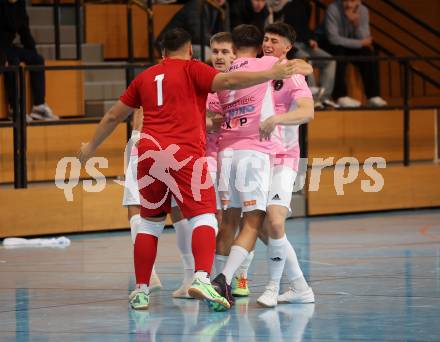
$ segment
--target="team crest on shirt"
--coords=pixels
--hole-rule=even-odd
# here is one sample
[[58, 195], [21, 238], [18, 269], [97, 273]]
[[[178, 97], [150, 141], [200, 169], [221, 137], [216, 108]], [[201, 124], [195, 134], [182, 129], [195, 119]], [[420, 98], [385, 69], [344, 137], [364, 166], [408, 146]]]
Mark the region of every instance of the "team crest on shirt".
[[283, 88], [284, 84], [284, 81], [282, 80], [274, 80], [273, 82], [272, 80], [272, 85], [275, 91], [279, 91]]

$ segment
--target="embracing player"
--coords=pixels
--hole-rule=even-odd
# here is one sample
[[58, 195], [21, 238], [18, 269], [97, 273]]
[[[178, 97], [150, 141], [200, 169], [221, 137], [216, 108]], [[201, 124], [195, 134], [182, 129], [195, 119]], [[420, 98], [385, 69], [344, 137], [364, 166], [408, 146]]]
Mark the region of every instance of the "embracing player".
[[139, 157], [138, 166], [138, 182], [141, 200], [141, 223], [134, 243], [134, 260], [136, 280], [136, 290], [129, 303], [135, 309], [147, 309], [149, 305], [149, 282], [156, 256], [158, 239], [164, 228], [166, 215], [171, 210], [171, 193], [176, 199], [183, 214], [190, 222], [192, 229], [192, 252], [195, 264], [195, 272], [192, 285], [188, 291], [191, 296], [208, 301], [215, 310], [221, 311], [230, 308], [229, 302], [215, 291], [210, 282], [209, 278], [215, 251], [215, 237], [217, 229], [215, 192], [213, 186], [193, 188], [193, 172], [201, 179], [207, 179], [207, 164], [198, 162], [205, 156], [206, 133], [205, 108], [208, 93], [225, 89], [240, 89], [266, 82], [272, 79], [283, 79], [293, 74], [293, 66], [289, 63], [283, 64], [277, 63], [269, 70], [250, 73], [220, 73], [214, 69], [200, 62], [192, 60], [191, 36], [183, 29], [173, 29], [166, 33], [162, 42], [165, 58], [161, 63], [149, 68], [136, 77], [117, 103], [104, 116], [89, 143], [82, 145], [79, 157], [82, 162], [93, 156], [98, 146], [105, 140], [118, 124], [127, 118], [135, 108], [143, 107], [144, 119], [141, 138], [138, 148]]

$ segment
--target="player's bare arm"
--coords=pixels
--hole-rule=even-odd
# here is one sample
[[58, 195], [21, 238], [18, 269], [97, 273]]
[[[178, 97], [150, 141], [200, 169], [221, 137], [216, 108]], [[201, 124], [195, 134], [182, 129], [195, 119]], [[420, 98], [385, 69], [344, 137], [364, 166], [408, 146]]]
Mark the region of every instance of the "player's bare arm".
[[140, 131], [142, 130], [143, 120], [143, 109], [141, 106], [140, 108], [136, 110], [133, 114], [133, 130]]
[[206, 110], [206, 127], [207, 131], [211, 133], [219, 131], [224, 120], [223, 116], [221, 113], [217, 113]]
[[295, 67], [293, 61], [287, 61], [287, 63], [282, 63], [285, 59], [281, 59], [273, 65], [271, 69], [257, 72], [242, 72], [220, 73], [215, 76], [212, 86], [212, 91], [245, 89], [271, 80], [281, 80], [289, 77], [294, 74]]
[[302, 59], [295, 59], [291, 60], [292, 65], [293, 63], [294, 69], [294, 74], [300, 74], [306, 76], [311, 75], [313, 72], [313, 68], [311, 64], [306, 61]]
[[134, 109], [124, 104], [119, 100], [105, 115], [100, 122], [91, 140], [87, 143], [82, 144], [80, 151], [78, 156], [81, 163], [85, 163], [88, 159], [94, 155], [96, 150], [103, 141], [112, 133], [119, 123], [123, 121], [132, 113]]
[[314, 106], [313, 99], [309, 98], [302, 98], [297, 100], [297, 108], [284, 114], [274, 115], [268, 118], [260, 123], [260, 139], [269, 139], [271, 134], [277, 125], [298, 125], [310, 122], [314, 117]]

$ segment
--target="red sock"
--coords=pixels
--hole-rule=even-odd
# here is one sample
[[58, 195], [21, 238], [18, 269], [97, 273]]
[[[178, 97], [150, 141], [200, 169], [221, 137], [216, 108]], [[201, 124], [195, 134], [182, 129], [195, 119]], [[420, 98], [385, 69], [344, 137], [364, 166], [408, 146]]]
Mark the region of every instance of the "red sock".
[[194, 257], [195, 265], [195, 271], [204, 271], [210, 274], [214, 258], [216, 241], [215, 232], [214, 228], [210, 226], [198, 226], [193, 230], [192, 237], [192, 252]]
[[136, 279], [136, 284], [145, 284], [149, 285], [150, 278], [153, 266], [156, 258], [158, 238], [156, 236], [147, 234], [137, 234], [134, 246], [134, 263]]

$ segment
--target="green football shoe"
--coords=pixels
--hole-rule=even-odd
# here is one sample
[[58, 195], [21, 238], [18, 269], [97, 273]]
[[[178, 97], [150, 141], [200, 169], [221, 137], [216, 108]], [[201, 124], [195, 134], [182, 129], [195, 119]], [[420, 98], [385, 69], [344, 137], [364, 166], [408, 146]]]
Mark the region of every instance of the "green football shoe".
[[238, 276], [240, 277], [234, 277], [232, 281], [231, 288], [232, 286], [232, 295], [236, 297], [248, 297], [250, 293], [248, 286], [248, 281], [246, 280], [248, 279], [243, 276]]
[[129, 302], [132, 308], [136, 310], [147, 310], [149, 305], [150, 298], [149, 297], [149, 293], [142, 289], [136, 289], [130, 294], [129, 298]]
[[224, 311], [230, 309], [230, 304], [227, 299], [221, 296], [213, 287], [209, 281], [203, 281], [195, 277], [192, 283], [190, 288], [188, 290], [189, 295], [192, 297], [206, 302], [210, 308], [217, 312]]

